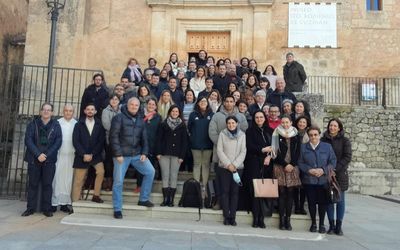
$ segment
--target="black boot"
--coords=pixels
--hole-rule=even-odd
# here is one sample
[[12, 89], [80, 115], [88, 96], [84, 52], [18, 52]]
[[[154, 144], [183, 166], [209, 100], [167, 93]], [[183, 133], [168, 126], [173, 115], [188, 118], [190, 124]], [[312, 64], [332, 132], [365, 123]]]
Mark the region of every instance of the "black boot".
[[176, 188], [170, 188], [169, 191], [169, 202], [168, 206], [171, 207], [175, 206], [174, 205], [174, 199], [176, 191]]
[[336, 235], [341, 236], [343, 236], [342, 226], [342, 222], [341, 220], [337, 220], [336, 223], [336, 227], [335, 231]]
[[291, 231], [292, 229], [291, 222], [290, 221], [290, 217], [285, 217], [285, 226], [286, 230]]
[[329, 220], [329, 228], [327, 234], [331, 235], [334, 234], [336, 229], [335, 228], [335, 224], [334, 220]]
[[266, 226], [264, 222], [264, 216], [260, 216], [258, 219], [258, 226], [261, 228], [266, 228]]
[[159, 205], [162, 206], [168, 206], [170, 202], [169, 199], [169, 188], [162, 188], [163, 198], [163, 202]]
[[252, 227], [257, 228], [259, 224], [259, 220], [258, 217], [253, 215], [253, 222]]
[[285, 230], [285, 216], [280, 216], [279, 223], [279, 229], [281, 230]]

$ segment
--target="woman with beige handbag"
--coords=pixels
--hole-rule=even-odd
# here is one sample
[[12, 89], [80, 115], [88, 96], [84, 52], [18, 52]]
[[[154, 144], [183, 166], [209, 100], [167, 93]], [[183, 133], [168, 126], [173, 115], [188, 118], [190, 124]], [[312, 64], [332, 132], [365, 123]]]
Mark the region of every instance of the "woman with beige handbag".
[[248, 192], [248, 199], [245, 203], [249, 205], [247, 209], [252, 211], [253, 219], [252, 227], [256, 227], [265, 228], [264, 217], [262, 209], [262, 202], [266, 202], [264, 198], [255, 197], [255, 192], [253, 184], [253, 179], [268, 178], [272, 178], [272, 165], [270, 166], [272, 148], [271, 145], [271, 137], [272, 131], [266, 123], [266, 119], [265, 115], [262, 111], [258, 111], [253, 114], [252, 120], [252, 124], [249, 129], [246, 130], [246, 143], [247, 151], [243, 175], [244, 184]]
[[284, 115], [281, 119], [281, 123], [274, 131], [272, 138], [272, 143], [274, 163], [274, 177], [278, 180], [279, 192], [279, 200], [278, 198], [280, 220], [279, 227], [280, 230], [292, 230], [290, 219], [292, 211], [293, 201], [293, 189], [301, 185], [299, 174], [299, 170], [297, 166], [297, 161], [299, 157], [301, 142], [299, 138], [297, 129], [292, 126], [292, 122], [289, 116]]

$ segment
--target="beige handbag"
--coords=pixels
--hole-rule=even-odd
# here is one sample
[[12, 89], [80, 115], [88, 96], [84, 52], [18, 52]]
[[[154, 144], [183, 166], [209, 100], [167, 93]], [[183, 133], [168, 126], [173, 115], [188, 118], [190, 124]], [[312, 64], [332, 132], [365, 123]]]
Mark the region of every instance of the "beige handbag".
[[254, 193], [255, 197], [266, 198], [277, 198], [279, 197], [278, 192], [278, 180], [276, 179], [270, 179], [265, 178], [261, 179], [253, 179], [253, 181]]

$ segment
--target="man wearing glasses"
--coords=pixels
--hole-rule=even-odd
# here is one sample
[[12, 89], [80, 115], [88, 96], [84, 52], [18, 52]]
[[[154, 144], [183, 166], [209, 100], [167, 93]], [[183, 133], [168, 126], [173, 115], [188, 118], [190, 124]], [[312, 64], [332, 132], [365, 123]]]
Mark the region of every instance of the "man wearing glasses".
[[62, 135], [61, 128], [58, 121], [52, 119], [53, 105], [49, 103], [44, 103], [41, 107], [40, 116], [28, 124], [25, 135], [25, 141], [26, 151], [24, 159], [28, 164], [28, 174], [29, 178], [28, 185], [27, 210], [20, 216], [29, 216], [34, 213], [37, 205], [37, 198], [39, 185], [41, 182], [42, 190], [42, 198], [41, 207], [44, 215], [47, 217], [53, 216], [51, 206], [52, 188], [52, 184], [55, 173], [55, 164], [57, 160], [58, 151], [62, 143]]

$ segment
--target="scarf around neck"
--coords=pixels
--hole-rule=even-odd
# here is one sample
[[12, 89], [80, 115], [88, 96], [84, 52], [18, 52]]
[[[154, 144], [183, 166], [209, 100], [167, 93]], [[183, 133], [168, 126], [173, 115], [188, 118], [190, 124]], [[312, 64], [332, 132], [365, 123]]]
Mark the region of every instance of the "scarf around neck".
[[298, 133], [297, 129], [296, 128], [292, 126], [288, 129], [284, 129], [280, 124], [274, 131], [272, 135], [272, 141], [271, 145], [273, 150], [272, 153], [272, 157], [274, 160], [277, 156], [278, 151], [279, 153], [279, 136], [281, 136], [285, 138], [286, 139], [291, 138], [297, 135]]
[[179, 118], [174, 119], [169, 116], [167, 119], [167, 123], [169, 127], [173, 130], [175, 130], [182, 122], [181, 118], [177, 117]]
[[142, 77], [138, 69], [138, 66], [137, 65], [131, 66], [129, 64], [128, 68], [131, 70], [130, 75], [131, 75], [131, 79], [136, 81], [139, 82], [142, 80]]

